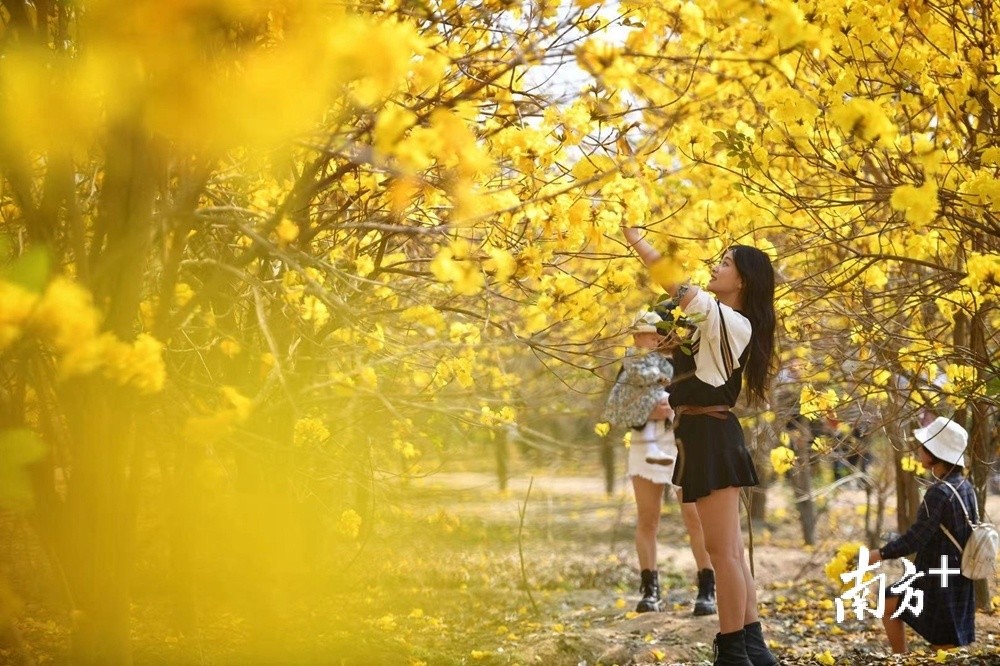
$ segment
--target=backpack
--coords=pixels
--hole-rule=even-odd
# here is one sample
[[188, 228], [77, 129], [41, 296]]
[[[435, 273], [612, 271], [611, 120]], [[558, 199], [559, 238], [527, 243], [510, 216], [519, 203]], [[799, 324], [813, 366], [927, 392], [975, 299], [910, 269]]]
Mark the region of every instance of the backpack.
[[958, 542], [948, 529], [941, 525], [941, 529], [961, 553], [961, 562], [960, 569], [962, 576], [972, 580], [992, 579], [997, 557], [1000, 548], [1000, 534], [992, 523], [980, 521], [973, 524], [965, 505], [957, 491], [951, 484], [944, 482], [953, 492], [958, 499], [966, 519], [972, 530], [964, 548], [960, 546]]

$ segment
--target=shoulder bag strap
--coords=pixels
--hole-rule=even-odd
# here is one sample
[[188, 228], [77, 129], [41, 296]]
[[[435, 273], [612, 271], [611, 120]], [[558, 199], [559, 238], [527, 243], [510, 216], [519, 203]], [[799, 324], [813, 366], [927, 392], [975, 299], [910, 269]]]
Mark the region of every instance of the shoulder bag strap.
[[[955, 495], [959, 502], [968, 523], [971, 528], [972, 524], [968, 512], [964, 503], [954, 486], [942, 479], [942, 483], [949, 487]], [[955, 546], [960, 553], [964, 552], [961, 546], [951, 532], [942, 524], [938, 524], [940, 528], [948, 538]]]
[[960, 554], [964, 551], [952, 534], [943, 524], [939, 524], [940, 529], [942, 530], [947, 537], [955, 546], [958, 550]]
[[721, 309], [721, 304], [716, 300], [720, 321], [721, 337], [720, 344], [722, 357], [727, 381], [732, 374], [734, 367], [734, 360], [732, 354], [732, 349], [729, 338], [728, 331], [726, 324], [724, 313]]
[[[973, 526], [971, 519], [964, 502], [954, 486], [942, 479], [942, 483], [949, 487], [955, 495], [959, 502], [965, 516], [967, 523], [971, 526]], [[978, 513], [978, 506], [977, 508], [977, 515]]]

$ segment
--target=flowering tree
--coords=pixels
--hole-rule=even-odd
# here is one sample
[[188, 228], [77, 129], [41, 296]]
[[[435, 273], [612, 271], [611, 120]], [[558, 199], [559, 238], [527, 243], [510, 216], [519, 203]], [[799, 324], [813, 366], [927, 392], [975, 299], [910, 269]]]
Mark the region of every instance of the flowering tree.
[[[627, 91], [632, 113], [642, 118], [639, 162], [660, 164], [653, 207], [677, 212], [660, 230], [675, 237], [693, 237], [707, 225], [726, 242], [748, 238], [775, 244], [785, 285], [778, 305], [784, 316], [785, 354], [811, 359], [814, 371], [803, 391], [803, 404], [817, 415], [852, 401], [880, 414], [901, 457], [906, 419], [923, 409], [954, 410], [971, 426], [974, 476], [982, 491], [987, 463], [995, 453], [989, 440], [987, 414], [995, 402], [997, 253], [993, 188], [997, 150], [993, 134], [997, 36], [989, 5], [975, 2], [883, 2], [845, 7], [838, 2], [674, 2], [655, 7], [628, 7], [635, 28], [618, 46], [595, 41], [585, 48], [592, 71], [610, 87]], [[898, 486], [901, 522], [908, 523], [916, 507], [915, 490], [902, 474]]]
[[[6, 264], [0, 285], [3, 421], [5, 504], [30, 508], [61, 571], [74, 618], [74, 657], [83, 664], [129, 662], [129, 577], [143, 521], [160, 516], [180, 626], [194, 622], [193, 591], [200, 549], [226, 553], [250, 571], [289, 575], [300, 567], [350, 563], [369, 532], [382, 468], [416, 471], [425, 452], [469, 439], [473, 427], [530, 429], [536, 414], [578, 408], [580, 395], [600, 395], [619, 351], [615, 337], [650, 293], [639, 263], [623, 256], [619, 225], [647, 226], [682, 274], [704, 280], [707, 263], [732, 242], [750, 242], [771, 251], [785, 280], [780, 299], [787, 353], [809, 359], [813, 369], [800, 396], [803, 413], [822, 415], [853, 400], [876, 406], [889, 424], [927, 405], [929, 391], [971, 415], [974, 461], [987, 461], [986, 415], [994, 400], [996, 271], [993, 104], [995, 36], [986, 6], [924, 3], [703, 2], [618, 6], [613, 14], [593, 3], [358, 3], [213, 1], [4, 2], [0, 71], [0, 212]], [[273, 600], [264, 588], [251, 604], [262, 633], [278, 631]], [[916, 498], [901, 475], [900, 498]]]
[[129, 583], [140, 535], [159, 522], [179, 627], [192, 627], [198, 561], [208, 552], [222, 553], [250, 578], [248, 610], [262, 637], [280, 633], [270, 581], [292, 574], [302, 566], [343, 566], [355, 559], [380, 493], [374, 472], [394, 463], [415, 471], [424, 450], [469, 438], [470, 427], [506, 428], [518, 420], [517, 405], [540, 400], [552, 411], [604, 386], [593, 370], [613, 357], [610, 341], [645, 294], [620, 295], [636, 278], [632, 264], [610, 264], [620, 223], [640, 223], [649, 212], [642, 180], [620, 172], [613, 158], [620, 120], [609, 111], [611, 92], [570, 99], [542, 93], [543, 80], [570, 62], [578, 40], [608, 27], [593, 9], [537, 5], [526, 11], [503, 3], [361, 4], [333, 8], [322, 2], [93, 2], [4, 2], [0, 208], [7, 265], [2, 277], [3, 444], [12, 451], [1, 472], [16, 480], [4, 502], [30, 510], [63, 578], [74, 625], [73, 658], [78, 663], [129, 663]]

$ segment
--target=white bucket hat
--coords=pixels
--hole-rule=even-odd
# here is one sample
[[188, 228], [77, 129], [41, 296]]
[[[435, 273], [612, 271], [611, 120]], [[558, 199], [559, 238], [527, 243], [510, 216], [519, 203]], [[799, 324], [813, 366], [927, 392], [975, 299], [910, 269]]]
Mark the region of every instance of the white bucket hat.
[[663, 320], [656, 312], [650, 311], [646, 311], [639, 315], [635, 322], [629, 330], [632, 334], [639, 333], [654, 333], [658, 332], [657, 324], [661, 323]]
[[951, 420], [943, 417], [939, 417], [923, 428], [916, 429], [913, 433], [917, 440], [932, 454], [939, 459], [947, 463], [965, 467], [964, 453], [968, 443], [968, 433], [963, 427]]

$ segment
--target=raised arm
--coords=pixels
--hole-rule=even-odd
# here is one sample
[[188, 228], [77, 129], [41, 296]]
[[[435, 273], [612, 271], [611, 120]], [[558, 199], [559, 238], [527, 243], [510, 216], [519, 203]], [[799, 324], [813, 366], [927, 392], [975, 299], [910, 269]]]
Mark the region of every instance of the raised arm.
[[686, 284], [679, 285], [672, 281], [667, 281], [662, 278], [671, 271], [660, 270], [669, 259], [664, 258], [643, 236], [639, 229], [623, 226], [622, 229], [629, 246], [635, 251], [646, 267], [650, 269], [650, 274], [670, 296], [674, 298], [682, 309], [686, 307], [698, 292], [700, 288]]

